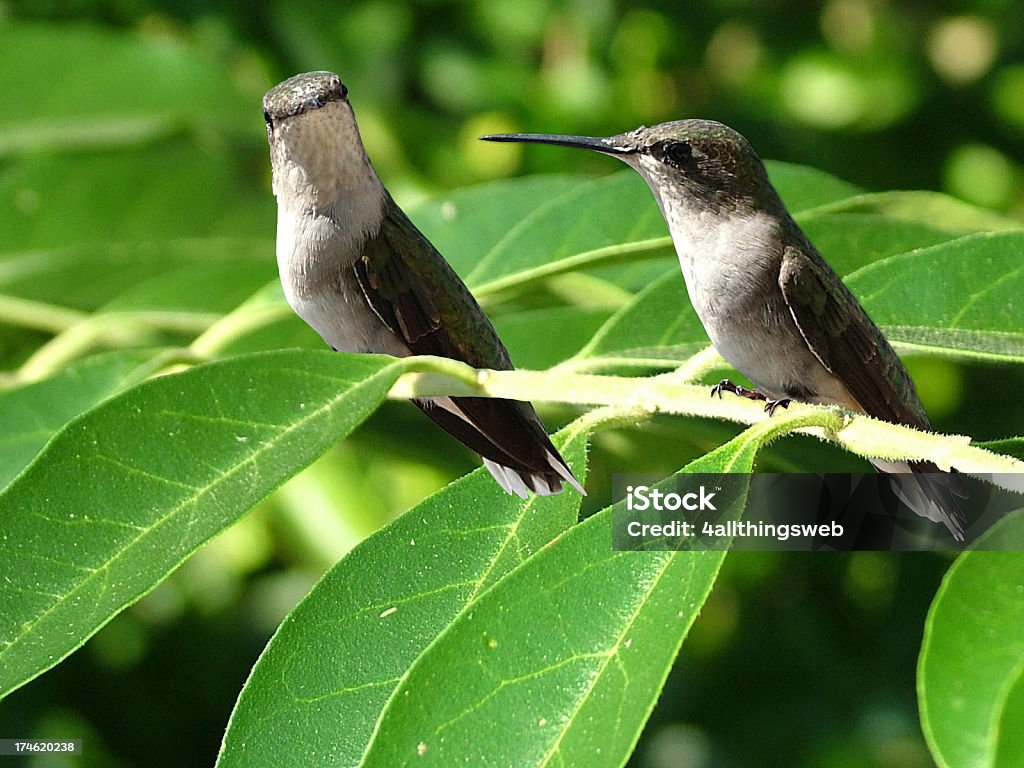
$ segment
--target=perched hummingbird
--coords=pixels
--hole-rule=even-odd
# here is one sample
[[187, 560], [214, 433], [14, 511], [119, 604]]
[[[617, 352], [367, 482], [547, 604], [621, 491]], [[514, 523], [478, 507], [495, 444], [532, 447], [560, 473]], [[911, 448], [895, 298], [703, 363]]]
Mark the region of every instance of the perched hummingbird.
[[[716, 350], [757, 387], [753, 391], [724, 380], [712, 389], [712, 395], [727, 391], [766, 402], [769, 414], [793, 401], [840, 405], [882, 419], [922, 429], [931, 429], [911, 379], [881, 331], [795, 223], [768, 178], [764, 165], [746, 139], [731, 128], [709, 120], [681, 120], [639, 129], [608, 138], [538, 134], [506, 134], [481, 137], [492, 141], [540, 143], [582, 148], [617, 157], [638, 172], [651, 188], [671, 232], [690, 300]], [[895, 492], [915, 513], [945, 525], [957, 540], [964, 540], [963, 516], [954, 496], [967, 497], [961, 479], [925, 461], [897, 462], [874, 459], [872, 465], [891, 476]]]
[[[333, 72], [315, 72], [294, 76], [269, 91], [262, 100], [273, 169], [273, 190], [278, 202], [277, 261], [285, 295], [291, 308], [335, 350], [408, 356], [421, 354], [448, 357], [478, 368], [512, 370], [510, 357], [484, 312], [456, 273], [398, 206], [378, 178], [363, 147], [345, 85]], [[581, 493], [585, 492], [553, 445], [532, 405], [522, 401], [469, 397], [416, 398], [413, 402], [447, 432], [481, 455], [486, 466], [503, 489], [525, 498], [529, 489], [541, 496], [560, 492], [564, 480]]]

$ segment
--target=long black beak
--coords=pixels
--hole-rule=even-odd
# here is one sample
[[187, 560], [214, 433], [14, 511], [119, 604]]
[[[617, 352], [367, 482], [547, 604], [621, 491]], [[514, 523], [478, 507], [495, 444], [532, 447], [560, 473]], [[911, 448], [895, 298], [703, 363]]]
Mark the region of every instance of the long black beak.
[[501, 142], [535, 143], [580, 148], [591, 150], [611, 155], [631, 154], [634, 150], [626, 146], [616, 143], [615, 138], [605, 138], [567, 135], [543, 134], [499, 134], [480, 136], [481, 140]]

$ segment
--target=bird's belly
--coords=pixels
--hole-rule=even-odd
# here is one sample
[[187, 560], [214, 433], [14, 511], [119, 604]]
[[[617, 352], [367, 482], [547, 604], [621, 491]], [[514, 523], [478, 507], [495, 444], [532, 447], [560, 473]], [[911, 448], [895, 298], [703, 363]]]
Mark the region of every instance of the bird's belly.
[[710, 327], [705, 323], [711, 342], [722, 357], [746, 377], [767, 397], [775, 399], [786, 397], [794, 382], [805, 380], [809, 376], [812, 365], [820, 367], [820, 363], [813, 357], [793, 325], [778, 322], [764, 323], [762, 317], [728, 319], [725, 324], [717, 323]]
[[793, 399], [798, 401], [822, 404], [837, 404], [856, 410], [863, 410], [839, 379], [827, 369], [813, 353], [789, 316], [783, 315], [767, 321], [763, 316], [729, 324], [714, 334], [709, 330], [709, 338], [721, 356], [751, 381], [760, 392], [770, 399]]
[[288, 301], [293, 310], [336, 351], [389, 354], [398, 357], [409, 356], [409, 349], [384, 325], [360, 296], [334, 292], [312, 296], [288, 296]]

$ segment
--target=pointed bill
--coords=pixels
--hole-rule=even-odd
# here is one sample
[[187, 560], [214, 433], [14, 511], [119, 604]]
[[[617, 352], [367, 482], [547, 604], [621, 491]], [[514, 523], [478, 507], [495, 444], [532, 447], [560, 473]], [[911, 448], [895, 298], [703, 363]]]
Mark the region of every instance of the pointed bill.
[[480, 136], [481, 140], [498, 142], [517, 143], [534, 143], [587, 149], [611, 155], [621, 155], [634, 153], [636, 149], [620, 141], [618, 136], [609, 138], [550, 134], [537, 134], [517, 133], [515, 134], [500, 134]]

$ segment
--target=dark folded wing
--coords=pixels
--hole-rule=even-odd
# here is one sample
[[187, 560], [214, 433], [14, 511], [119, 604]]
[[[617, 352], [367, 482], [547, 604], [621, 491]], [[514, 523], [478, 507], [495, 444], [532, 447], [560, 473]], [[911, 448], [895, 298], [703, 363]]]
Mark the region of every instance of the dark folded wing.
[[838, 377], [867, 414], [886, 420], [925, 429], [930, 427], [911, 380], [886, 339], [847, 288], [815, 251], [808, 252], [791, 246], [784, 253], [779, 281], [786, 303], [803, 338], [812, 352], [825, 368]]

